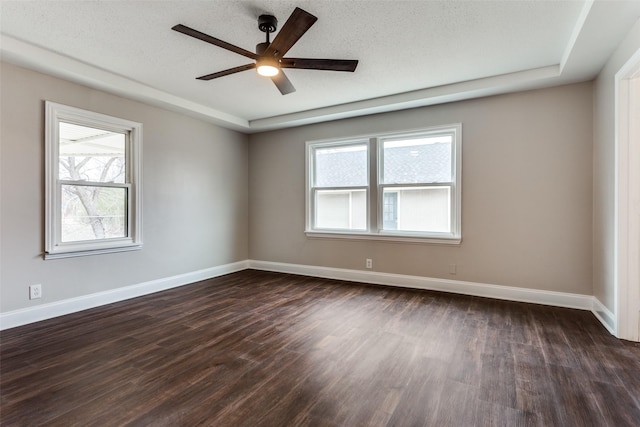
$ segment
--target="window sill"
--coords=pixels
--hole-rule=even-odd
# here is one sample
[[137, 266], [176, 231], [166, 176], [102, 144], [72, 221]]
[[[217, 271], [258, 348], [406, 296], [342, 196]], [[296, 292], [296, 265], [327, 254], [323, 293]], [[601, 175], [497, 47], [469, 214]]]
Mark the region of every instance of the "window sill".
[[386, 233], [382, 234], [364, 233], [325, 231], [308, 230], [304, 232], [308, 238], [333, 239], [364, 240], [410, 243], [432, 244], [445, 245], [460, 245], [462, 239], [458, 236], [444, 236], [405, 234], [398, 234]]
[[95, 249], [93, 250], [82, 250], [58, 252], [44, 252], [44, 260], [54, 259], [58, 259], [76, 257], [95, 255], [102, 254], [122, 252], [129, 251], [141, 250], [143, 245], [137, 244], [134, 245], [117, 247]]

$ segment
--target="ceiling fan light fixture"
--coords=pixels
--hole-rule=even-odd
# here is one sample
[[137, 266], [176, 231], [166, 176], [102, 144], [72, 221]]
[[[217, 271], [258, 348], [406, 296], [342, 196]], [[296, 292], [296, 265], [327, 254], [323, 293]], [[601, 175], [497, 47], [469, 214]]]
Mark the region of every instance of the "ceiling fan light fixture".
[[262, 58], [257, 61], [257, 70], [258, 74], [262, 76], [271, 77], [276, 75], [280, 72], [280, 67], [278, 61], [274, 58]]
[[272, 15], [260, 15], [258, 19], [258, 29], [266, 34], [265, 42], [257, 44], [255, 53], [239, 47], [179, 23], [171, 28], [173, 30], [249, 58], [255, 61], [247, 64], [197, 77], [195, 79], [206, 81], [252, 69], [256, 69], [259, 75], [269, 77], [283, 96], [296, 91], [295, 88], [284, 72], [284, 68], [354, 72], [358, 64], [357, 60], [322, 59], [302, 58], [289, 58], [285, 56], [291, 48], [318, 19], [308, 12], [296, 7], [271, 43], [270, 36], [277, 28], [277, 19]]

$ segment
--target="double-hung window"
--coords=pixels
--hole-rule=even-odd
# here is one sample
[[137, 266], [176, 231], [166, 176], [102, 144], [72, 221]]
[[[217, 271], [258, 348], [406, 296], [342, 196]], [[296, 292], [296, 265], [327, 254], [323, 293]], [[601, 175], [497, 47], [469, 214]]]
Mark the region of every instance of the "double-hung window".
[[45, 214], [45, 258], [65, 257], [138, 249], [142, 246], [141, 221], [141, 176], [140, 163], [142, 136], [142, 124], [46, 101], [45, 146], [46, 203]]
[[313, 160], [313, 174], [310, 192], [314, 211], [314, 224], [317, 229], [364, 231], [368, 230], [367, 219], [367, 206], [369, 195], [368, 140], [346, 142], [338, 144], [324, 144], [310, 147]]
[[328, 237], [418, 241], [455, 244], [461, 242], [461, 124], [457, 124], [408, 132], [370, 136], [342, 141], [307, 142], [307, 166], [306, 231], [309, 236]]

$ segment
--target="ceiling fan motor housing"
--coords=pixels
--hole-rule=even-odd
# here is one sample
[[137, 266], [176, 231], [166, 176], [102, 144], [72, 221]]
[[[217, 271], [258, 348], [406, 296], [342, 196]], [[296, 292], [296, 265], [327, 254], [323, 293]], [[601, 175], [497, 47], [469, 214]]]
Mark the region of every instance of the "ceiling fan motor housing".
[[269, 15], [260, 15], [258, 19], [258, 27], [262, 32], [271, 33], [275, 32], [277, 28], [277, 20], [275, 16]]
[[256, 45], [256, 53], [258, 56], [262, 56], [269, 46], [271, 44], [268, 42], [264, 42]]

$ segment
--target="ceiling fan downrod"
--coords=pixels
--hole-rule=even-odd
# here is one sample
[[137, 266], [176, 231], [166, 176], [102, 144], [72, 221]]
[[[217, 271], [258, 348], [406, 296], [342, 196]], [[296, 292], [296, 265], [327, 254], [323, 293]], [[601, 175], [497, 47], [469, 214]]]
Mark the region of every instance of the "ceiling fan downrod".
[[256, 45], [256, 55], [262, 55], [266, 50], [270, 44], [270, 33], [276, 32], [277, 26], [277, 20], [275, 16], [269, 15], [260, 15], [258, 19], [258, 27], [261, 31], [266, 33], [266, 40], [264, 43], [260, 43]]
[[258, 19], [258, 28], [262, 31], [266, 33], [266, 41], [256, 45], [256, 53], [258, 56], [256, 63], [256, 68], [259, 75], [272, 78], [280, 73], [280, 62], [276, 57], [277, 52], [273, 52], [274, 55], [266, 54], [270, 45], [270, 33], [275, 31], [277, 27], [277, 19], [271, 15], [260, 15]]

